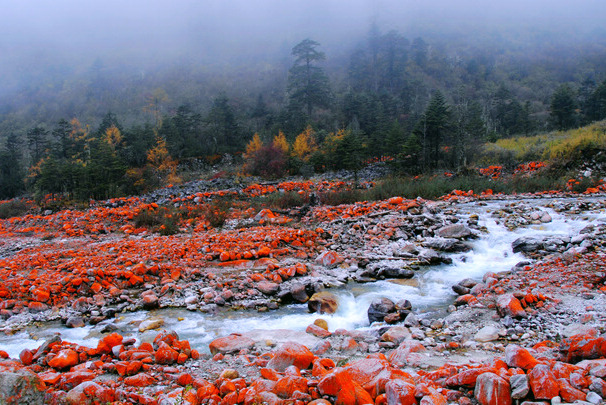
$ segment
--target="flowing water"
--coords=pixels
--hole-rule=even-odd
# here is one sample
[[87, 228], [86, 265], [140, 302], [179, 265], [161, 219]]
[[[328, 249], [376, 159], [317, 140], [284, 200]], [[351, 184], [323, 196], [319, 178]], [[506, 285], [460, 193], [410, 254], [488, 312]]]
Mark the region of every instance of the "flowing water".
[[[459, 210], [464, 220], [471, 214], [479, 215], [479, 224], [488, 231], [472, 242], [472, 251], [450, 255], [453, 264], [434, 266], [416, 272], [414, 280], [402, 283], [386, 280], [363, 284], [349, 283], [343, 289], [331, 291], [339, 297], [339, 307], [336, 313], [331, 315], [308, 314], [306, 304], [286, 306], [278, 310], [262, 313], [246, 311], [225, 311], [213, 315], [173, 308], [122, 314], [110, 322], [125, 336], [141, 337], [136, 332], [140, 321], [152, 318], [162, 318], [165, 323], [163, 327], [176, 330], [180, 338], [189, 340], [191, 345], [201, 351], [207, 351], [209, 342], [220, 336], [257, 329], [280, 329], [303, 330], [316, 319], [320, 317], [326, 320], [331, 331], [341, 328], [350, 330], [368, 327], [367, 309], [374, 298], [388, 297], [395, 302], [407, 298], [413, 305], [413, 310], [421, 316], [430, 316], [443, 313], [456, 297], [450, 286], [465, 278], [479, 279], [487, 272], [498, 272], [510, 270], [515, 264], [526, 259], [521, 254], [512, 252], [511, 244], [515, 239], [525, 236], [575, 236], [588, 224], [606, 220], [606, 215], [603, 211], [587, 212], [577, 216], [560, 214], [549, 208], [541, 208], [550, 214], [553, 219], [550, 223], [519, 228], [514, 231], [509, 231], [489, 214], [511, 202], [496, 201], [483, 204], [472, 203], [460, 205]], [[46, 338], [59, 333], [62, 339], [91, 347], [95, 346], [102, 335], [101, 329], [108, 320], [96, 326], [72, 329], [66, 328], [57, 322], [28, 327], [14, 335], [0, 337], [0, 349], [7, 351], [13, 358], [24, 348], [37, 348]], [[527, 205], [544, 205], [552, 200], [529, 200]]]

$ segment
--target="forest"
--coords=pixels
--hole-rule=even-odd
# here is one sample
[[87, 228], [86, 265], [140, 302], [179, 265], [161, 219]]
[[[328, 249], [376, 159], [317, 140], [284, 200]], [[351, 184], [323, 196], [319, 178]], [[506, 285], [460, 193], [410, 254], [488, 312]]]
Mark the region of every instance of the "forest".
[[290, 175], [304, 175], [342, 169], [356, 170], [372, 160], [388, 160], [396, 172], [409, 174], [462, 170], [474, 164], [483, 152], [483, 145], [516, 135], [531, 135], [551, 130], [567, 130], [606, 118], [606, 34], [598, 32], [589, 37], [579, 38], [536, 37], [526, 43], [515, 37], [469, 41], [442, 35], [406, 36], [401, 32], [371, 23], [363, 34], [344, 49], [331, 54], [314, 38], [303, 38], [290, 44], [278, 58], [234, 65], [217, 70], [192, 60], [176, 60], [146, 71], [106, 63], [98, 56], [86, 69], [50, 63], [0, 94], [0, 198], [10, 198], [28, 193], [35, 195], [63, 194], [76, 199], [100, 199], [135, 194], [182, 181], [181, 172], [217, 165], [227, 158], [243, 164], [239, 174], [275, 178]]

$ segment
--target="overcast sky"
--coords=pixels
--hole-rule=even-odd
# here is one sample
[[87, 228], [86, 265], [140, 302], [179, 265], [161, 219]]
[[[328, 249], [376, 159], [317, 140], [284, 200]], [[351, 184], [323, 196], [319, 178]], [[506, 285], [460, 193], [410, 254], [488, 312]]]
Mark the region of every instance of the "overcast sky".
[[497, 29], [511, 32], [517, 27], [550, 27], [556, 31], [591, 33], [603, 26], [606, 15], [606, 0], [512, 0], [504, 1], [480, 0], [185, 0], [0, 0], [0, 63], [18, 64], [22, 55], [40, 55], [41, 62], [54, 56], [88, 60], [97, 56], [110, 60], [112, 56], [154, 59], [184, 55], [199, 55], [204, 58], [228, 59], [238, 53], [262, 55], [285, 51], [307, 36], [316, 39], [329, 49], [363, 36], [373, 20], [385, 31], [394, 28], [410, 37], [433, 32], [467, 32], [473, 36], [474, 30]]

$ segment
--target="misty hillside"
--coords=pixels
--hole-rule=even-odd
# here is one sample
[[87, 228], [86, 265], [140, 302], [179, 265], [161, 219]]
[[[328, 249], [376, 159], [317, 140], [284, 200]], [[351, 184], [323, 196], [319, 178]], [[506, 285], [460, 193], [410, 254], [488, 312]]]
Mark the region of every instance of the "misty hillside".
[[[44, 186], [35, 178], [52, 164], [60, 168], [67, 161], [88, 167], [97, 154], [99, 167], [115, 167], [115, 173], [105, 176], [103, 182], [118, 181], [128, 169], [143, 171], [153, 147], [165, 147], [168, 158], [178, 162], [244, 152], [256, 133], [266, 147], [282, 132], [290, 146], [305, 132], [322, 153], [303, 155], [294, 164], [292, 152], [277, 172], [298, 173], [304, 165], [318, 171], [335, 168], [355, 168], [359, 162], [378, 156], [409, 156], [404, 169], [409, 172], [466, 166], [476, 158], [477, 144], [515, 135], [577, 127], [606, 117], [606, 32], [599, 17], [606, 14], [606, 5], [597, 1], [583, 1], [574, 6], [540, 0], [529, 5], [516, 1], [487, 8], [480, 1], [415, 3], [390, 1], [313, 2], [267, 0], [259, 2], [129, 2], [125, 5], [116, 1], [87, 6], [66, 0], [57, 3], [44, 1], [35, 9], [24, 9], [15, 2], [3, 13], [0, 31], [0, 75], [0, 149], [12, 159], [2, 175], [16, 179], [10, 190], [68, 191], [92, 180], [73, 180], [72, 185]], [[94, 196], [111, 195], [129, 188], [122, 184]], [[65, 169], [55, 170], [57, 176], [65, 178]], [[28, 172], [30, 184], [22, 183]]]

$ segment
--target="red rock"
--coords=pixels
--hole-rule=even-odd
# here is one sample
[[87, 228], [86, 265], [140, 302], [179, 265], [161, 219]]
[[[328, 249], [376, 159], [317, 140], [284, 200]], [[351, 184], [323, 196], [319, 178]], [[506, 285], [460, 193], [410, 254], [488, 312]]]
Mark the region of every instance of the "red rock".
[[96, 377], [96, 373], [88, 370], [78, 370], [76, 371], [63, 373], [59, 382], [58, 385], [59, 388], [65, 390], [70, 390], [85, 381], [90, 381]]
[[481, 405], [511, 405], [511, 391], [509, 382], [503, 378], [491, 372], [480, 374], [477, 379], [474, 392], [475, 397]]
[[556, 380], [555, 377], [547, 365], [539, 364], [528, 373], [530, 387], [534, 395], [535, 399], [551, 399], [559, 394], [559, 385]]
[[295, 391], [298, 391], [302, 393], [307, 393], [308, 389], [307, 380], [306, 378], [297, 376], [288, 375], [281, 378], [277, 381], [273, 391], [276, 394], [280, 397], [286, 399], [292, 398]]
[[502, 317], [508, 315], [514, 318], [521, 318], [527, 316], [526, 312], [523, 308], [520, 301], [513, 296], [515, 295], [509, 293], [498, 296], [496, 304], [497, 306], [497, 310]]
[[344, 261], [343, 257], [337, 253], [333, 251], [324, 251], [315, 259], [316, 263], [329, 268], [335, 267]]
[[230, 353], [234, 353], [244, 349], [249, 349], [253, 347], [255, 343], [252, 339], [246, 337], [239, 334], [231, 334], [231, 335], [213, 340], [209, 346], [210, 352], [214, 355], [218, 353], [225, 354]]
[[389, 362], [393, 365], [399, 367], [416, 362], [418, 357], [417, 353], [425, 350], [424, 346], [419, 343], [415, 341], [410, 340], [406, 340], [399, 345], [397, 349], [392, 352], [389, 357]]
[[26, 366], [31, 365], [33, 362], [34, 353], [31, 350], [27, 349], [23, 349], [20, 354], [19, 357], [22, 363]]
[[151, 385], [156, 382], [155, 378], [145, 373], [140, 373], [134, 376], [127, 377], [124, 379], [124, 383], [129, 386], [139, 387], [143, 387]]
[[29, 311], [32, 312], [42, 312], [50, 308], [49, 307], [49, 306], [43, 303], [35, 301], [31, 301], [33, 302], [29, 302], [28, 307]]
[[[262, 368], [258, 371], [260, 371], [261, 376], [265, 379], [273, 381], [277, 381], [280, 377], [280, 376], [275, 370], [266, 368]], [[315, 360], [314, 363], [315, 365]]]
[[117, 333], [113, 333], [106, 336], [101, 340], [99, 342], [97, 346], [97, 352], [102, 353], [108, 354], [112, 352], [113, 347], [121, 345], [123, 341], [123, 337]]
[[606, 356], [606, 338], [596, 338], [588, 334], [582, 334], [580, 335], [576, 335], [563, 341], [560, 347], [560, 351], [566, 354], [566, 362], [573, 363], [583, 359], [593, 359]]
[[401, 380], [394, 380], [388, 382], [385, 386], [385, 393], [386, 399], [388, 404], [412, 405], [416, 405], [417, 402], [415, 396], [415, 385], [405, 381]]
[[58, 383], [60, 379], [62, 374], [58, 372], [50, 371], [51, 370], [42, 373], [37, 374], [42, 380], [45, 384], [52, 385], [54, 385]]
[[354, 381], [352, 379], [348, 371], [343, 368], [336, 368], [330, 373], [324, 376], [319, 382], [317, 387], [320, 394], [325, 395], [337, 396], [336, 404], [351, 405], [373, 404], [374, 402], [370, 394]]
[[534, 368], [539, 362], [525, 349], [517, 345], [510, 344], [506, 347], [505, 352], [505, 361], [509, 367], [514, 368], [521, 368], [527, 370]]
[[582, 391], [575, 388], [564, 378], [557, 379], [559, 386], [559, 394], [563, 401], [570, 403], [577, 401], [585, 401], [587, 394]]
[[310, 324], [306, 329], [306, 333], [309, 333], [317, 337], [324, 338], [329, 337], [333, 334], [332, 333], [324, 329], [319, 326], [314, 324]]
[[218, 390], [215, 385], [211, 383], [206, 380], [199, 378], [197, 378], [192, 381], [192, 384], [196, 390], [198, 400], [202, 401], [207, 400], [212, 396], [217, 394]]
[[162, 341], [158, 344], [158, 348], [155, 353], [155, 362], [158, 364], [164, 364], [168, 365], [176, 363], [179, 357], [179, 353], [164, 342]]
[[282, 373], [289, 366], [294, 365], [300, 369], [307, 369], [315, 358], [314, 354], [305, 346], [294, 342], [285, 342], [280, 348], [276, 350], [274, 357], [268, 362], [267, 367], [275, 370]]
[[159, 342], [163, 342], [172, 347], [174, 346], [178, 346], [178, 342], [179, 338], [176, 332], [172, 330], [162, 330], [156, 336], [153, 342], [153, 347], [159, 347]]
[[114, 363], [115, 368], [117, 372], [120, 376], [128, 376], [136, 374], [142, 368], [143, 364], [141, 361], [122, 361]]
[[100, 385], [92, 381], [85, 381], [69, 391], [65, 397], [66, 403], [72, 405], [87, 405], [112, 403], [117, 399], [113, 389]]
[[332, 405], [330, 402], [324, 399], [318, 398], [320, 399], [316, 399], [310, 402], [308, 405]]
[[79, 358], [78, 353], [71, 349], [65, 349], [60, 351], [57, 355], [48, 362], [48, 365], [56, 369], [63, 369], [68, 368], [74, 366], [79, 363]]
[[571, 364], [560, 362], [555, 362], [551, 367], [552, 372], [553, 372], [556, 379], [564, 378], [569, 379], [571, 374], [577, 371], [581, 371], [580, 367]]
[[497, 369], [490, 367], [482, 367], [478, 368], [474, 368], [462, 371], [449, 378], [445, 382], [446, 387], [461, 387], [472, 388], [476, 386], [477, 378], [481, 375], [485, 373], [497, 373]]
[[352, 362], [346, 368], [353, 381], [361, 386], [374, 396], [377, 394], [376, 389], [378, 380], [383, 372], [389, 373], [387, 369], [389, 367], [389, 363], [384, 360], [366, 358]]
[[225, 380], [220, 384], [219, 389], [219, 395], [224, 396], [229, 393], [234, 392], [236, 391], [236, 387], [234, 383], [230, 380]]
[[256, 288], [262, 293], [266, 295], [273, 295], [277, 293], [279, 289], [279, 284], [273, 282], [267, 281], [261, 281], [256, 284]]
[[447, 400], [445, 396], [441, 394], [433, 388], [429, 388], [429, 393], [423, 397], [419, 403], [419, 405], [447, 405]]

